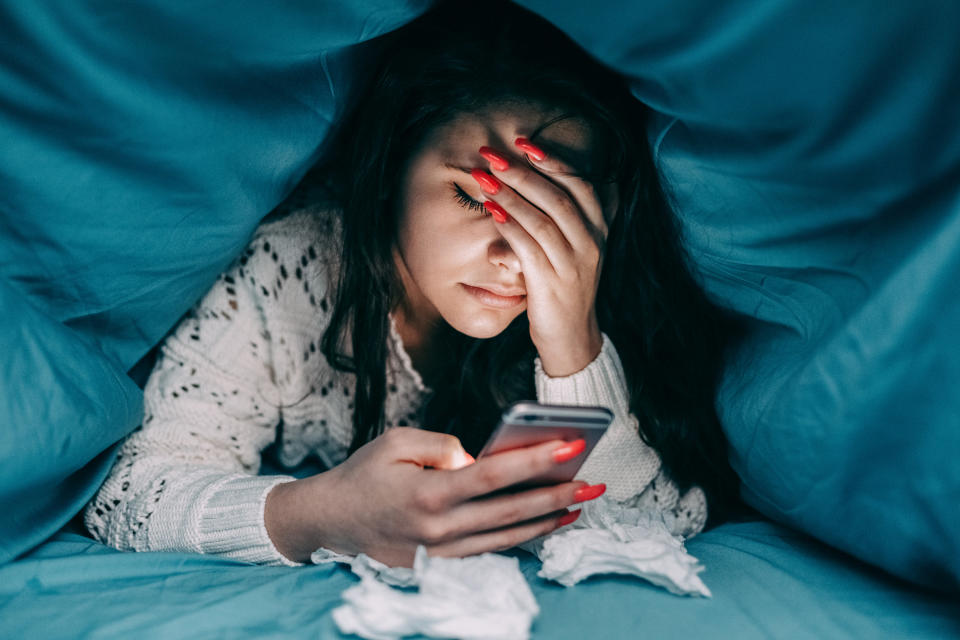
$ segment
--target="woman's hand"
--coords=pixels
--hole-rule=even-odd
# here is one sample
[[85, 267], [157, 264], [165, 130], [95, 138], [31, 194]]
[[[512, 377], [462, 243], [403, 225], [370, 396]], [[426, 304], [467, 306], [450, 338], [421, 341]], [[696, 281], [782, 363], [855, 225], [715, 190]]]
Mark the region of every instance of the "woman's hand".
[[559, 440], [499, 454], [474, 462], [453, 436], [411, 428], [396, 427], [362, 447], [338, 467], [310, 478], [276, 486], [268, 496], [265, 511], [266, 528], [278, 550], [292, 560], [305, 561], [319, 547], [350, 554], [364, 553], [391, 566], [411, 566], [417, 545], [424, 545], [432, 556], [463, 556], [505, 549], [552, 531], [575, 520], [580, 511], [568, 513], [565, 507], [601, 495], [604, 486], [589, 487], [585, 482], [570, 482], [508, 494], [486, 495], [535, 476], [583, 452], [582, 440], [570, 444]]
[[595, 303], [600, 277], [607, 228], [602, 205], [592, 184], [573, 175], [570, 167], [557, 158], [548, 155], [524, 138], [518, 138], [515, 144], [531, 158], [537, 170], [524, 163], [507, 163], [505, 157], [484, 146], [479, 152], [490, 161], [493, 177], [478, 170], [473, 174], [488, 199], [484, 204], [496, 221], [498, 229], [520, 261], [527, 293], [527, 310], [532, 340], [538, 351], [545, 372], [553, 377], [570, 375], [586, 367], [600, 353], [602, 341], [595, 310]]

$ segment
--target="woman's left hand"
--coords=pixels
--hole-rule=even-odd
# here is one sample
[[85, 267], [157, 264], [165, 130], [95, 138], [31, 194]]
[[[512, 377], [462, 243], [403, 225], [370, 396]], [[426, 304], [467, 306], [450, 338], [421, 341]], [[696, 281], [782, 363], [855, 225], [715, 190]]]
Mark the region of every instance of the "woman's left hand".
[[[497, 222], [497, 228], [519, 259], [527, 292], [527, 310], [532, 340], [539, 353], [545, 373], [552, 377], [566, 376], [585, 368], [600, 352], [603, 343], [594, 307], [600, 278], [607, 228], [602, 205], [592, 184], [572, 174], [574, 170], [559, 159], [546, 154], [521, 137], [517, 142], [518, 148], [527, 152], [536, 170], [526, 163], [512, 162], [505, 170], [500, 162], [491, 162], [491, 173], [500, 183], [499, 187], [480, 176], [478, 180], [487, 199], [485, 206]], [[481, 152], [489, 158], [488, 149]]]

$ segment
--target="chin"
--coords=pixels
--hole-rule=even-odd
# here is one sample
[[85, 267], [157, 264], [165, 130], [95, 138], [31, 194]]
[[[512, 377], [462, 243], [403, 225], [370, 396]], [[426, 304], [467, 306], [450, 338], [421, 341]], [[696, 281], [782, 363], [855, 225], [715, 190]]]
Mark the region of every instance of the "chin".
[[458, 313], [456, 319], [447, 321], [450, 326], [459, 332], [473, 338], [484, 339], [492, 338], [504, 331], [519, 313], [507, 313], [490, 309], [481, 309], [471, 313], [462, 311]]

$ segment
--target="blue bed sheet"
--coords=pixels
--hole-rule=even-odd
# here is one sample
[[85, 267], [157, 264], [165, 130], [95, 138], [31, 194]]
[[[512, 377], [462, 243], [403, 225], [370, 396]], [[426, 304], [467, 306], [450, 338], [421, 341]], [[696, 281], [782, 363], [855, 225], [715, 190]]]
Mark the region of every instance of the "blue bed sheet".
[[[632, 577], [593, 577], [569, 590], [536, 577], [539, 563], [525, 552], [516, 553], [542, 610], [533, 627], [533, 638], [557, 640], [568, 638], [689, 638], [693, 637], [754, 638], [946, 638], [960, 635], [960, 614], [955, 602], [942, 595], [927, 594], [802, 535], [766, 520], [726, 524], [689, 541], [688, 549], [708, 567], [702, 576], [713, 593], [712, 599], [680, 598]], [[189, 638], [196, 637], [341, 638], [331, 617], [342, 591], [357, 581], [347, 568], [329, 565], [294, 568], [253, 566], [213, 557], [176, 553], [120, 553], [74, 533], [61, 533], [17, 562], [0, 568], [0, 638]]]

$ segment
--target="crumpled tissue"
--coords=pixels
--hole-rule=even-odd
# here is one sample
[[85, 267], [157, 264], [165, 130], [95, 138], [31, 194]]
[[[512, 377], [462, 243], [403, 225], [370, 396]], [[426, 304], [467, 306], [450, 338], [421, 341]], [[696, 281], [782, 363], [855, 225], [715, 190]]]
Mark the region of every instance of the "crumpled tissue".
[[612, 573], [634, 575], [664, 588], [677, 595], [697, 595], [710, 597], [711, 593], [698, 575], [704, 568], [697, 559], [688, 554], [681, 538], [671, 533], [659, 511], [629, 506], [601, 497], [583, 505], [580, 517], [573, 523], [545, 537], [536, 539], [521, 546], [536, 555], [543, 564], [538, 575], [569, 587], [592, 575]]
[[[489, 553], [463, 558], [429, 557], [422, 545], [417, 549], [413, 568], [389, 567], [365, 555], [349, 556], [319, 548], [310, 558], [315, 564], [338, 562], [348, 564], [362, 581], [343, 593], [344, 604], [332, 612], [340, 631], [375, 640], [391, 640], [414, 634], [445, 638], [526, 639], [539, 608], [515, 558]], [[671, 533], [660, 511], [617, 502], [604, 496], [583, 504], [579, 520], [553, 533], [520, 546], [540, 558], [542, 565], [539, 576], [569, 587], [594, 574], [632, 574], [679, 595], [712, 596], [698, 575], [704, 567], [686, 552], [682, 538]]]
[[[348, 563], [362, 581], [343, 593], [344, 604], [333, 611], [333, 618], [341, 632], [375, 640], [390, 640], [417, 634], [444, 638], [522, 640], [529, 638], [532, 621], [539, 612], [539, 608], [515, 558], [489, 553], [463, 558], [429, 557], [421, 545], [416, 551], [413, 568], [391, 568], [363, 554], [351, 558], [320, 549], [311, 559], [316, 563], [335, 561]], [[389, 585], [400, 587], [419, 585], [418, 591], [398, 589]]]

